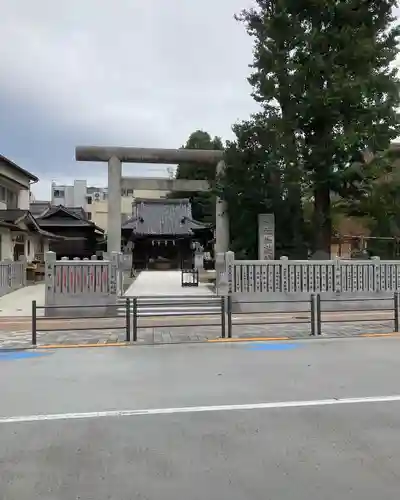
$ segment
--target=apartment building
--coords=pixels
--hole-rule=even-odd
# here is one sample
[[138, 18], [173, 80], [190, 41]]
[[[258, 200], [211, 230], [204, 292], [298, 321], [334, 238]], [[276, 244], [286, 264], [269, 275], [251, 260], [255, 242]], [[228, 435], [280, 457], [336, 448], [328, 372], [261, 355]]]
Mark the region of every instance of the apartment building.
[[[53, 182], [51, 188], [51, 205], [62, 205], [66, 207], [82, 207], [88, 215], [89, 220], [93, 221], [97, 226], [107, 231], [108, 217], [108, 188], [104, 187], [100, 187], [88, 186], [86, 180], [74, 180], [73, 185], [61, 185]], [[123, 221], [132, 216], [132, 203], [136, 198], [159, 199], [166, 198], [170, 191], [121, 189], [121, 211]]]

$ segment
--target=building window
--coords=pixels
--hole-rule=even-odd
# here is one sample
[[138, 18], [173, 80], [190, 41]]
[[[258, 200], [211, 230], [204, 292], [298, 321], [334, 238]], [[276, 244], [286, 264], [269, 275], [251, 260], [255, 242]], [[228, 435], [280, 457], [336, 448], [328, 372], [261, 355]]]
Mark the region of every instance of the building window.
[[59, 190], [58, 189], [54, 190], [54, 194], [53, 192], [54, 197], [58, 198], [62, 198], [66, 195], [65, 194], [64, 190]]
[[13, 209], [18, 208], [18, 199], [17, 194], [9, 189], [7, 189], [6, 192], [6, 197], [7, 209]]
[[90, 221], [92, 217], [92, 213], [91, 212], [87, 212], [88, 221], [89, 219]]
[[18, 208], [18, 194], [15, 192], [3, 186], [0, 186], [0, 202], [4, 202], [7, 204], [7, 208], [9, 209]]
[[87, 204], [92, 204], [92, 198], [93, 197], [89, 196], [87, 198]]

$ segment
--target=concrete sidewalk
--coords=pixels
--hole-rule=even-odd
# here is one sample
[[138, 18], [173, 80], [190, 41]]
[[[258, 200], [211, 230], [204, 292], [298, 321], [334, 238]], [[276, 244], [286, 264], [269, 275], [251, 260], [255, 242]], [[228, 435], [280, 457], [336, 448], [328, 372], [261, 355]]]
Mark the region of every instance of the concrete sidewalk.
[[[125, 341], [126, 335], [123, 322], [119, 324], [120, 328], [110, 324], [110, 328], [104, 328], [104, 323], [98, 323], [102, 330], [97, 330], [95, 325], [89, 326], [87, 330], [78, 330], [74, 328], [82, 328], [82, 321], [68, 322], [68, 331], [57, 331], [57, 323], [46, 320], [46, 328], [55, 329], [51, 332], [41, 329], [42, 321], [38, 320], [37, 341], [39, 346], [48, 345], [81, 345], [106, 344]], [[151, 345], [189, 343], [205, 343], [218, 340], [221, 335], [221, 326], [192, 326], [140, 327], [138, 333], [138, 339], [136, 345], [145, 344]], [[309, 339], [311, 343], [317, 341], [319, 337], [310, 337], [310, 332], [306, 325], [293, 323], [288, 325], [248, 325], [233, 324], [233, 343], [238, 339], [247, 340], [257, 339], [268, 340], [272, 339], [281, 340], [293, 339], [291, 340]], [[322, 338], [335, 338], [381, 336], [400, 338], [399, 334], [393, 333], [391, 322], [386, 321], [370, 323], [366, 322], [344, 324], [340, 323], [329, 324], [324, 327]], [[32, 333], [29, 325], [17, 325], [5, 321], [0, 330], [0, 349], [27, 348], [31, 346]], [[67, 327], [64, 321], [63, 329]]]
[[[0, 297], [0, 317], [30, 317], [32, 309], [32, 301], [36, 299], [37, 305], [41, 307], [45, 305], [45, 286], [44, 282], [39, 284], [31, 285], [24, 287]], [[37, 316], [44, 316], [44, 310], [42, 309], [37, 310]]]
[[170, 296], [182, 296], [189, 295], [202, 296], [207, 295], [211, 296], [214, 295], [210, 287], [205, 284], [200, 283], [198, 287], [181, 287], [181, 271], [142, 271], [137, 278], [131, 285], [125, 293], [124, 296], [157, 296], [161, 295]]

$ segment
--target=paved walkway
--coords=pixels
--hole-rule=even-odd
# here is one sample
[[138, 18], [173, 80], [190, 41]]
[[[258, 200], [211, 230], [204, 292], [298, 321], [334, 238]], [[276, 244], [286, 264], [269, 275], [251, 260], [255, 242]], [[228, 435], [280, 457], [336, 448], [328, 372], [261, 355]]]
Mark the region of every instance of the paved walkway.
[[163, 295], [167, 296], [184, 295], [213, 295], [212, 290], [206, 284], [200, 283], [198, 287], [181, 287], [181, 271], [142, 271], [125, 293], [125, 296], [154, 296]]
[[[0, 317], [12, 317], [10, 316], [18, 317], [31, 316], [32, 308], [32, 301], [36, 300], [38, 306], [44, 306], [45, 300], [45, 286], [44, 282], [39, 284], [31, 285], [24, 287], [0, 297]], [[37, 310], [37, 316], [43, 316], [44, 310]]]
[[[41, 331], [39, 325], [37, 336], [38, 345], [46, 345], [63, 344], [67, 345], [82, 344], [105, 344], [125, 341], [125, 333], [123, 321], [115, 322], [105, 329], [97, 330], [95, 326], [87, 330], [73, 329], [82, 327], [82, 323], [75, 321], [69, 324], [70, 330], [49, 332]], [[221, 336], [221, 327], [212, 325], [194, 326], [194, 324], [183, 326], [158, 326], [152, 327], [139, 325], [137, 344], [169, 344], [191, 342], [204, 342], [217, 339]], [[300, 323], [269, 325], [247, 325], [233, 324], [233, 338], [252, 339], [256, 338], [281, 339], [312, 339], [308, 325]], [[393, 321], [386, 321], [380, 322], [370, 322], [325, 324], [322, 329], [323, 337], [354, 337], [372, 334], [390, 334], [393, 330]], [[11, 325], [7, 331], [0, 331], [0, 348], [18, 348], [31, 346], [31, 331], [19, 329], [13, 330]], [[48, 324], [46, 319], [46, 327], [51, 328], [55, 327]], [[99, 327], [104, 328], [103, 322]], [[64, 323], [63, 328], [67, 328]]]

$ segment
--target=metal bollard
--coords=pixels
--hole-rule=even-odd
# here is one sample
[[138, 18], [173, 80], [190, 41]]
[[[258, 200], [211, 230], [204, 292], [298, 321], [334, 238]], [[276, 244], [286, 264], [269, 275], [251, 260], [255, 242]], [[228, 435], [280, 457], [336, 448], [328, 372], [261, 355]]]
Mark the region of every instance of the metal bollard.
[[228, 331], [228, 338], [232, 338], [232, 299], [231, 295], [228, 295], [227, 298], [227, 311]]
[[37, 315], [36, 300], [33, 300], [32, 303], [32, 345], [36, 347], [37, 343]]
[[137, 321], [138, 313], [137, 308], [138, 310], [137, 303], [137, 297], [134, 297], [133, 300], [133, 341], [136, 342], [137, 340], [137, 328], [138, 330]]
[[130, 342], [131, 338], [131, 330], [130, 325], [131, 327], [130, 314], [130, 299], [128, 298], [126, 298], [125, 318], [126, 322], [126, 342]]
[[315, 336], [315, 332], [316, 328], [315, 327], [316, 309], [316, 305], [315, 294], [311, 294], [310, 297], [310, 311], [311, 331], [310, 335], [313, 336]]
[[225, 298], [223, 295], [221, 298], [221, 338], [225, 338], [226, 334], [226, 319], [225, 302]]
[[400, 295], [398, 291], [394, 292], [394, 332], [399, 332], [399, 313], [400, 299]]
[[316, 332], [317, 336], [320, 336], [322, 333], [322, 328], [321, 309], [321, 295], [318, 293], [316, 296], [316, 325], [317, 327]]

